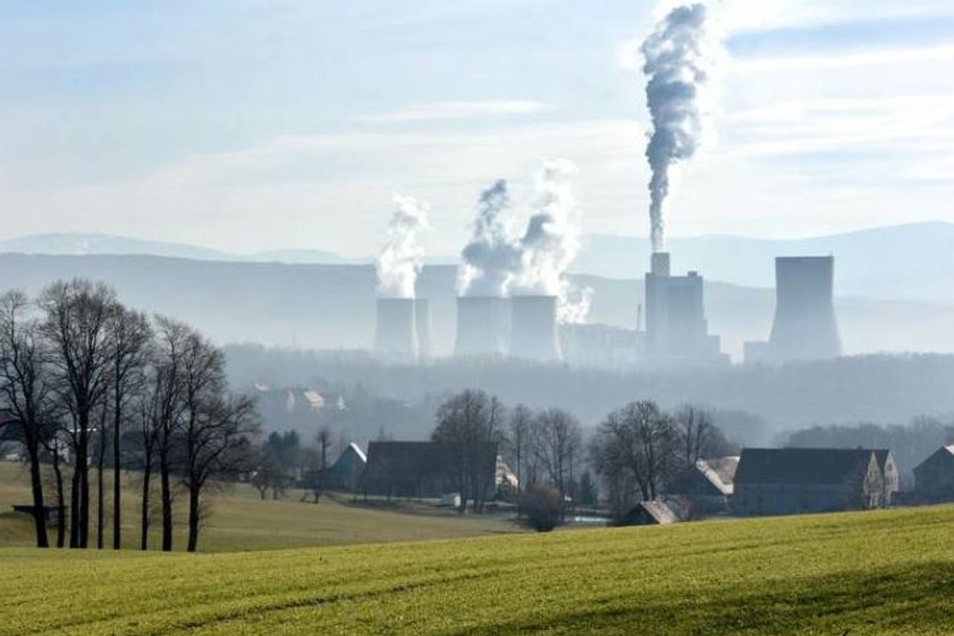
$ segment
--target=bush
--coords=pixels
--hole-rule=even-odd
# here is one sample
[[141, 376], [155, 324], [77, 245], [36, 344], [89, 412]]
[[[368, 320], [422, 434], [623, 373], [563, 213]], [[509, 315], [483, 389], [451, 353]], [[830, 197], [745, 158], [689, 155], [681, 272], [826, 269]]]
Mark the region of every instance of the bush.
[[530, 487], [523, 495], [520, 501], [520, 508], [525, 517], [525, 522], [527, 526], [539, 532], [547, 532], [562, 524], [564, 508], [564, 499], [558, 490], [549, 486], [535, 486]]

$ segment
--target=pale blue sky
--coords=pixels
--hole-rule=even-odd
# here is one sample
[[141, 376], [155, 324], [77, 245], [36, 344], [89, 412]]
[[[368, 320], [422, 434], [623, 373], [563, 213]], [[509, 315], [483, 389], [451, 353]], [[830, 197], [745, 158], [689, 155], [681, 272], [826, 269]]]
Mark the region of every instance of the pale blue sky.
[[[127, 0], [0, 0], [0, 209], [5, 220], [0, 237], [55, 231], [95, 231], [201, 244], [233, 251], [315, 247], [355, 256], [375, 253], [382, 239], [394, 192], [424, 198], [432, 207], [430, 253], [451, 254], [460, 250], [478, 191], [496, 178], [508, 178], [521, 201], [540, 159], [566, 157], [580, 165], [579, 199], [585, 210], [585, 233], [647, 234], [647, 170], [642, 154], [647, 120], [635, 47], [661, 11], [654, 3], [631, 0], [170, 0], [150, 2]], [[954, 220], [954, 4], [946, 0], [723, 0], [729, 58], [713, 140], [680, 175], [667, 218], [673, 235], [720, 233], [785, 237], [928, 219]]]

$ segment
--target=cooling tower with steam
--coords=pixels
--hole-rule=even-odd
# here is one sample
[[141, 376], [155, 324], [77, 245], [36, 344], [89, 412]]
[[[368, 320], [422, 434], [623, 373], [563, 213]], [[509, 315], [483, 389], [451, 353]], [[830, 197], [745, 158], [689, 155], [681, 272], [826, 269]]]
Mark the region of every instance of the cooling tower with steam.
[[415, 326], [419, 356], [423, 358], [430, 358], [433, 352], [431, 313], [429, 300], [419, 298], [415, 300]]
[[834, 256], [821, 257], [777, 257], [776, 262], [776, 311], [769, 343], [769, 355], [776, 360], [821, 359], [838, 357], [841, 353], [841, 344], [835, 316], [833, 295]]
[[558, 362], [562, 359], [557, 324], [557, 297], [542, 295], [518, 295], [511, 298], [512, 321], [510, 357], [547, 363]]
[[418, 352], [418, 326], [416, 320], [416, 298], [377, 298], [375, 349], [378, 353], [387, 355], [405, 357], [415, 357]]
[[509, 305], [506, 298], [491, 296], [460, 296], [457, 301], [457, 329], [455, 349], [455, 356], [502, 356], [507, 353], [508, 333], [508, 313]]

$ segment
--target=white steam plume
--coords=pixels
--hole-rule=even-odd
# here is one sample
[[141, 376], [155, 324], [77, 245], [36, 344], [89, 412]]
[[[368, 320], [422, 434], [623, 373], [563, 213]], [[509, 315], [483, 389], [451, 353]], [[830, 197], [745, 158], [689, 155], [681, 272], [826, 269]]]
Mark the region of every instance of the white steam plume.
[[706, 5], [696, 3], [675, 8], [656, 26], [656, 30], [643, 42], [641, 49], [645, 59], [643, 71], [649, 78], [646, 87], [647, 102], [652, 121], [653, 131], [645, 153], [652, 171], [649, 187], [651, 198], [650, 210], [652, 247], [654, 252], [665, 250], [663, 208], [669, 189], [670, 180], [669, 169], [674, 163], [691, 158], [698, 148], [703, 130], [703, 114], [700, 101], [711, 75], [713, 45], [708, 30]]
[[559, 297], [560, 322], [573, 323], [585, 322], [593, 290], [577, 290], [564, 276], [580, 250], [580, 228], [582, 213], [573, 194], [572, 180], [579, 171], [569, 160], [546, 161], [536, 179], [536, 194], [532, 214], [520, 243], [521, 253], [521, 270], [514, 280], [512, 291], [516, 294], [545, 294]]
[[427, 205], [411, 197], [395, 195], [393, 199], [395, 209], [387, 228], [388, 239], [377, 260], [377, 292], [380, 297], [393, 298], [414, 298], [417, 277], [423, 264], [424, 251], [419, 241], [420, 233], [429, 228], [427, 214], [429, 210]]
[[459, 273], [458, 290], [462, 296], [490, 296], [501, 297], [505, 295], [513, 278], [519, 273], [521, 266], [521, 251], [519, 245], [512, 239], [502, 215], [508, 211], [510, 204], [506, 181], [500, 180], [482, 193], [477, 208], [477, 216], [473, 227], [471, 239], [462, 252], [463, 262]]

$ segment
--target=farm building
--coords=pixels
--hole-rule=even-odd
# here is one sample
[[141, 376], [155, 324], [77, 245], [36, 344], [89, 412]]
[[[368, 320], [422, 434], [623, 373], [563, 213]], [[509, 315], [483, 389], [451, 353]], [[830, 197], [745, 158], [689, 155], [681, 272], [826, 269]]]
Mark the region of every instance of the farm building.
[[733, 511], [742, 515], [790, 514], [876, 508], [885, 505], [884, 496], [885, 487], [876, 452], [868, 449], [791, 448], [775, 449], [747, 448], [742, 451], [734, 481]]
[[684, 496], [691, 502], [693, 510], [698, 514], [712, 514], [726, 511], [730, 500], [733, 494], [733, 485], [735, 473], [739, 462], [739, 456], [730, 456], [710, 459], [701, 459], [677, 481], [672, 490]]
[[361, 478], [367, 463], [367, 457], [357, 444], [351, 443], [341, 454], [328, 471], [329, 489], [351, 492], [358, 490]]
[[462, 489], [462, 476], [471, 484], [476, 484], [483, 488], [487, 499], [493, 495], [497, 487], [498, 447], [496, 443], [481, 443], [471, 470], [462, 471], [462, 466], [471, 459], [464, 459], [460, 445], [432, 442], [390, 441], [374, 441], [369, 444], [366, 467], [361, 482], [361, 488], [367, 495], [416, 498], [438, 498], [447, 493], [458, 492]]
[[883, 487], [882, 500], [885, 507], [890, 505], [895, 494], [899, 492], [900, 488], [900, 472], [893, 455], [889, 449], [876, 449], [874, 451], [877, 463], [883, 479]]
[[926, 503], [934, 503], [954, 501], [954, 445], [948, 445], [940, 448], [926, 459], [914, 469], [915, 483], [915, 494], [918, 501]]

